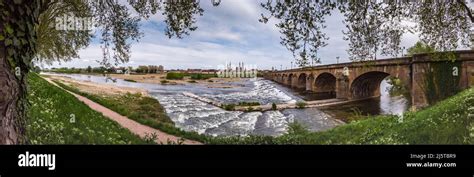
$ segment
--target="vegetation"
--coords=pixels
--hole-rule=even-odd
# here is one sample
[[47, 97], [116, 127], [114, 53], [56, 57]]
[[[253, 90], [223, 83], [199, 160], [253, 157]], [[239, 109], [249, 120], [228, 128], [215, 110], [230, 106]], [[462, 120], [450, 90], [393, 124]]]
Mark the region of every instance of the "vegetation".
[[210, 139], [208, 143], [213, 144], [474, 144], [473, 133], [474, 135], [474, 124], [471, 113], [474, 114], [474, 88], [471, 88], [424, 110], [416, 112], [408, 112], [400, 116], [368, 116], [366, 119], [339, 126], [330, 130], [322, 132], [311, 132], [304, 130], [299, 124], [290, 124], [288, 133], [279, 137], [259, 136], [237, 137], [231, 137], [227, 138], [221, 137]]
[[167, 72], [166, 79], [171, 80], [181, 80], [183, 79], [185, 75], [183, 73], [179, 73], [172, 72], [168, 73]]
[[[351, 60], [358, 60], [377, 59], [377, 54], [397, 56], [401, 51], [401, 39], [403, 34], [419, 32], [420, 40], [440, 51], [448, 51], [456, 49], [461, 43], [464, 47], [469, 47], [470, 26], [474, 21], [472, 10], [465, 0], [452, 1], [448, 2], [440, 1], [407, 1], [399, 3], [391, 3], [387, 1], [305, 1], [298, 2], [282, 1], [276, 2], [269, 0], [260, 4], [269, 14], [262, 14], [260, 22], [267, 23], [270, 18], [276, 18], [278, 30], [282, 33], [281, 44], [291, 51], [296, 60], [296, 64], [302, 67], [309, 65], [312, 61], [319, 62], [317, 51], [326, 46], [329, 38], [324, 31], [326, 27], [326, 17], [331, 16], [337, 9], [345, 17], [344, 22], [346, 28], [343, 32], [343, 39], [349, 42], [348, 54]], [[416, 21], [416, 28], [404, 23], [398, 19], [403, 19]]]
[[[30, 1], [4, 0], [0, 5], [2, 30], [0, 34], [0, 50], [7, 52], [0, 59], [4, 64], [0, 66], [0, 71], [7, 71], [0, 79], [6, 99], [0, 99], [1, 115], [5, 121], [15, 122], [12, 124], [0, 125], [0, 145], [9, 142], [16, 144], [21, 142], [27, 110], [27, 75], [31, 68], [33, 59], [38, 59], [38, 62], [49, 62], [42, 60], [65, 60], [77, 58], [77, 52], [88, 45], [92, 36], [88, 30], [55, 30], [54, 18], [69, 14], [79, 17], [96, 17], [95, 29], [98, 29], [98, 38], [103, 48], [103, 58], [100, 64], [105, 67], [129, 61], [132, 42], [137, 41], [142, 37], [139, 26], [140, 20], [148, 18], [157, 13], [162, 14], [164, 18], [166, 36], [180, 38], [197, 29], [197, 16], [203, 15], [204, 11], [200, 6], [199, 1], [129, 1], [125, 4], [117, 1], [109, 1], [105, 3], [98, 1], [55, 1], [47, 0], [32, 4]], [[415, 21], [421, 40], [441, 51], [457, 49], [459, 42], [468, 47], [471, 24], [474, 23], [472, 11], [465, 0], [452, 1], [448, 3], [440, 1], [408, 1], [401, 3], [388, 3], [384, 1], [346, 1], [342, 2], [322, 1], [300, 1], [295, 4], [289, 1], [274, 1], [269, 0], [261, 4], [270, 15], [262, 15], [260, 21], [266, 23], [270, 17], [278, 18], [277, 26], [283, 35], [281, 43], [293, 53], [300, 66], [309, 64], [308, 59], [319, 61], [316, 54], [318, 50], [326, 45], [327, 36], [323, 33], [325, 18], [336, 8], [346, 17], [345, 21], [347, 29], [344, 33], [344, 39], [349, 41], [351, 59], [367, 58], [380, 51], [385, 54], [397, 54], [400, 48], [401, 34], [413, 30], [397, 19], [403, 19]], [[18, 71], [17, 77], [12, 77]]]
[[275, 110], [273, 111], [277, 110], [277, 106], [276, 103], [272, 103], [272, 110]]
[[[75, 89], [62, 84], [62, 87], [85, 96], [107, 107], [141, 123], [185, 138], [197, 140], [209, 144], [474, 144], [472, 137], [474, 130], [472, 118], [468, 116], [474, 112], [474, 88], [462, 92], [433, 106], [417, 112], [408, 112], [400, 116], [365, 116], [363, 120], [355, 120], [348, 124], [339, 126], [330, 130], [322, 132], [310, 132], [302, 125], [298, 123], [289, 124], [288, 133], [279, 137], [261, 136], [252, 135], [244, 137], [211, 137], [179, 130], [165, 120], [166, 114], [159, 115], [161, 111], [151, 112], [159, 104], [155, 99], [143, 101], [141, 95], [128, 94], [119, 100], [82, 93]], [[51, 115], [43, 106], [47, 106], [53, 109], [59, 107], [63, 108], [51, 112], [61, 111], [67, 117], [71, 112], [77, 116], [76, 121], [81, 121], [83, 116], [96, 117], [81, 110], [82, 104], [70, 95], [50, 85], [37, 76], [31, 80], [40, 79], [40, 85], [32, 84], [32, 88], [42, 88], [39, 90], [30, 92], [36, 97], [31, 96], [32, 99], [40, 99], [38, 101], [32, 100], [32, 109], [29, 114], [37, 115], [31, 119], [38, 123], [29, 123], [29, 139], [38, 144], [48, 143], [61, 136], [66, 136], [70, 134], [60, 134], [56, 128], [48, 125], [63, 124], [68, 121]], [[42, 123], [38, 117], [52, 117], [47, 123]], [[39, 134], [50, 134], [48, 140], [40, 139]], [[105, 125], [98, 126], [97, 121], [92, 117], [94, 124], [86, 126], [97, 126], [102, 129]], [[63, 105], [74, 105], [74, 110], [69, 110]], [[74, 141], [75, 137], [67, 141], [60, 141], [67, 143]], [[70, 103], [64, 103], [65, 100], [75, 100]], [[50, 101], [41, 100], [50, 97]], [[101, 140], [91, 139], [93, 141], [101, 142]], [[44, 95], [41, 99], [37, 95]], [[136, 111], [141, 113], [133, 115]], [[108, 119], [101, 117], [103, 121]], [[46, 130], [41, 131], [37, 129], [46, 129]], [[49, 92], [46, 94], [40, 92]], [[95, 136], [91, 138], [100, 138]], [[118, 141], [122, 143], [127, 141]], [[71, 135], [78, 135], [73, 133]]]
[[105, 117], [100, 113], [93, 110], [70, 94], [59, 88], [50, 84], [36, 74], [29, 73], [29, 92], [28, 99], [31, 106], [28, 112], [28, 119], [26, 123], [26, 134], [29, 144], [148, 144], [148, 143], [113, 121]]
[[258, 102], [240, 102], [239, 101], [238, 106], [258, 106], [261, 104]]
[[441, 61], [443, 62], [431, 63], [429, 68], [431, 69], [425, 68], [426, 73], [424, 73], [424, 81], [420, 84], [424, 92], [429, 104], [433, 104], [450, 96], [454, 95], [460, 91], [461, 89], [459, 85], [460, 81], [460, 74], [462, 69], [461, 62]]
[[436, 51], [433, 47], [426, 44], [420, 41], [418, 41], [415, 45], [407, 49], [407, 55], [409, 56], [413, 56], [414, 54], [431, 53], [436, 52]]
[[166, 84], [170, 82], [167, 80], [161, 80], [160, 83], [162, 84]]
[[210, 78], [217, 77], [217, 75], [215, 74], [203, 74], [199, 73], [197, 74], [191, 74], [190, 77], [191, 79], [198, 80], [205, 80]]
[[124, 81], [131, 82], [137, 82], [137, 81], [130, 79], [124, 79]]
[[160, 130], [164, 132], [184, 138], [195, 140], [199, 141], [204, 142], [206, 138], [204, 135], [200, 135], [194, 132], [189, 132], [183, 131], [175, 127], [173, 122], [169, 118], [166, 113], [164, 109], [156, 99], [138, 94], [128, 94], [116, 96], [102, 96], [86, 93], [81, 91], [77, 89], [66, 85], [60, 82], [54, 81], [59, 85], [65, 89], [88, 98], [95, 102], [100, 104], [122, 115], [127, 117], [140, 123]]
[[391, 86], [388, 90], [390, 96], [398, 96], [403, 95], [408, 96], [409, 94], [409, 92], [400, 79], [396, 77], [390, 77], [388, 78], [388, 82]]
[[223, 104], [222, 103], [221, 108], [228, 111], [234, 111], [236, 106], [235, 104]]
[[186, 82], [190, 83], [197, 83], [197, 81], [193, 80], [190, 80]]
[[296, 108], [301, 109], [305, 108], [307, 104], [307, 103], [303, 101], [300, 101], [296, 103]]

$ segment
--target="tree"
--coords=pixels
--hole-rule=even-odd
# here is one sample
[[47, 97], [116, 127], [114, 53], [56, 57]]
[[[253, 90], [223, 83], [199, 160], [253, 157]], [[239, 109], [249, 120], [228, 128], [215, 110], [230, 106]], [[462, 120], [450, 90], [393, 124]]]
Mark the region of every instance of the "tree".
[[[199, 1], [191, 0], [178, 1], [130, 0], [125, 4], [112, 0], [95, 1], [77, 0], [66, 1], [58, 0], [1, 0], [0, 5], [0, 82], [0, 144], [15, 144], [24, 142], [24, 125], [27, 109], [26, 95], [27, 91], [26, 79], [33, 61], [43, 62], [77, 58], [77, 51], [89, 44], [91, 34], [80, 30], [63, 31], [52, 29], [49, 25], [55, 16], [66, 14], [96, 16], [95, 28], [99, 31], [103, 57], [100, 62], [104, 69], [118, 64], [128, 62], [130, 55], [131, 42], [139, 40], [142, 34], [139, 30], [139, 21], [159, 12], [165, 17], [165, 35], [180, 38], [197, 29], [196, 16], [203, 15], [204, 11], [200, 6]], [[458, 47], [458, 40], [464, 45], [469, 45], [470, 28], [474, 20], [471, 8], [467, 6], [465, 0], [429, 1], [397, 1], [393, 0], [383, 1], [340, 1], [336, 2], [324, 1], [269, 1], [260, 5], [270, 13], [268, 17], [262, 14], [260, 21], [266, 24], [271, 16], [281, 20], [277, 25], [283, 35], [281, 43], [292, 52], [299, 66], [307, 65], [309, 59], [319, 61], [316, 54], [319, 49], [325, 46], [328, 37], [323, 31], [326, 16], [331, 14], [333, 9], [337, 8], [345, 15], [347, 30], [345, 34], [350, 44], [349, 55], [356, 56], [350, 59], [357, 59], [363, 56], [375, 56], [379, 51], [390, 54], [396, 53], [399, 49], [401, 34], [414, 29], [402, 25], [401, 20], [412, 21], [417, 24], [415, 30], [420, 31], [420, 40], [440, 51], [452, 50]], [[138, 16], [132, 15], [130, 7], [136, 11]]]
[[415, 45], [407, 49], [407, 55], [409, 56], [413, 56], [415, 54], [428, 53], [432, 53], [437, 51], [432, 47], [420, 41], [418, 41]]
[[326, 40], [330, 39], [321, 31], [327, 26], [323, 25], [325, 21], [324, 17], [330, 14], [330, 11], [335, 7], [335, 3], [328, 1], [318, 1], [320, 2], [312, 1], [278, 1], [274, 2], [270, 0], [266, 3], [262, 3], [261, 6], [270, 12], [270, 16], [268, 17], [262, 14], [262, 18], [258, 21], [267, 23], [270, 17], [275, 17], [281, 21], [276, 25], [280, 30], [284, 37], [281, 38], [281, 44], [285, 46], [290, 51], [291, 51], [296, 59], [296, 64], [302, 67], [310, 64], [310, 59], [319, 63], [320, 59], [315, 55], [318, 49], [327, 45]]
[[[364, 60], [370, 58], [376, 59], [376, 54], [397, 55], [400, 51], [400, 44], [402, 33], [420, 31], [420, 40], [440, 51], [447, 51], [457, 49], [459, 42], [464, 46], [469, 46], [469, 41], [470, 28], [474, 22], [471, 8], [467, 6], [465, 0], [427, 1], [398, 1], [394, 0], [384, 1], [372, 1], [368, 0], [360, 1], [337, 1], [332, 2], [312, 1], [276, 1], [268, 0], [263, 6], [269, 13], [269, 18], [263, 14], [260, 21], [266, 23], [270, 17], [274, 17], [280, 21], [277, 25], [283, 35], [281, 42], [295, 55], [295, 51], [299, 52], [299, 57], [295, 57], [298, 63], [306, 63], [308, 56], [314, 55], [320, 47], [324, 47], [325, 42], [328, 38], [322, 30], [325, 28], [324, 21], [325, 16], [329, 15], [337, 8], [344, 16], [347, 29], [344, 31], [345, 39], [349, 41], [349, 47], [348, 52], [351, 60]], [[416, 26], [410, 26], [403, 22], [414, 22]], [[305, 12], [311, 12], [308, 16]], [[308, 48], [313, 49], [308, 52]]]
[[86, 70], [89, 74], [90, 73], [92, 72], [92, 67], [90, 66], [88, 66]]
[[[78, 30], [66, 31], [52, 30], [49, 24], [53, 21], [52, 17], [66, 13], [71, 13], [75, 15], [88, 15], [96, 17], [97, 22], [94, 27], [101, 33], [100, 39], [104, 57], [100, 63], [107, 68], [112, 64], [127, 62], [130, 56], [130, 46], [132, 41], [137, 41], [141, 36], [138, 26], [139, 20], [147, 18], [156, 13], [161, 7], [165, 7], [163, 13], [166, 17], [167, 31], [166, 35], [170, 37], [176, 36], [180, 38], [198, 27], [194, 26], [196, 14], [202, 14], [202, 10], [196, 1], [128, 1], [129, 6], [136, 10], [139, 16], [132, 16], [127, 5], [112, 0], [96, 1], [74, 0], [69, 1], [55, 0], [37, 0], [33, 1], [19, 0], [2, 0], [0, 4], [0, 41], [0, 96], [0, 121], [0, 144], [12, 144], [25, 143], [25, 121], [27, 109], [27, 103], [26, 99], [27, 89], [26, 78], [32, 65], [32, 61], [47, 62], [54, 60], [71, 59], [77, 57], [77, 51], [81, 48], [87, 46], [91, 37], [88, 32]], [[48, 48], [51, 43], [52, 49]]]

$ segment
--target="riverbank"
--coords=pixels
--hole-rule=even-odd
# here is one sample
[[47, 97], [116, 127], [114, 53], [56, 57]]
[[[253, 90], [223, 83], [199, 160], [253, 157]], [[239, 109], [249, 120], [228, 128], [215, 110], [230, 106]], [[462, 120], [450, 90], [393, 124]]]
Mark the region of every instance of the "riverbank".
[[[183, 144], [200, 144], [197, 141], [204, 141], [204, 137], [193, 132], [185, 132], [175, 127], [174, 124], [166, 114], [164, 109], [157, 100], [151, 97], [146, 94], [142, 95], [143, 90], [141, 89], [115, 86], [114, 92], [102, 92], [96, 93], [95, 91], [101, 88], [109, 86], [110, 85], [96, 83], [92, 85], [88, 82], [73, 80], [59, 76], [48, 76], [54, 83], [67, 90], [75, 94], [77, 94], [100, 104], [94, 106], [103, 106], [119, 114], [116, 119], [123, 122], [129, 119], [150, 127], [135, 128], [142, 125], [128, 126], [128, 122], [122, 123], [139, 134], [143, 135], [142, 129], [146, 129], [150, 132], [156, 133], [159, 143], [167, 143], [167, 138], [173, 143], [179, 142], [177, 137], [183, 138]], [[131, 92], [122, 93], [125, 91], [135, 91]], [[185, 139], [196, 140], [194, 141], [185, 140]], [[86, 85], [90, 87], [84, 87], [83, 85]], [[156, 131], [149, 128], [157, 129]]]
[[216, 138], [212, 140], [211, 144], [474, 144], [474, 88], [471, 88], [425, 109], [415, 112], [407, 112], [400, 116], [365, 116], [363, 120], [356, 121], [322, 132], [310, 132], [300, 125], [291, 125], [288, 133], [279, 137], [257, 136], [222, 138]]
[[241, 78], [221, 78], [215, 77], [201, 80], [193, 79], [190, 77], [185, 77], [182, 79], [170, 80], [172, 79], [166, 79], [166, 74], [143, 74], [141, 75], [137, 74], [133, 74], [128, 75], [124, 74], [109, 74], [110, 77], [118, 79], [123, 79], [129, 81], [143, 83], [160, 84], [171, 85], [182, 84], [180, 85], [188, 84], [192, 84], [201, 85], [205, 86], [209, 88], [231, 88], [242, 87], [238, 85], [230, 84], [236, 82], [241, 81]]
[[[302, 124], [294, 123], [289, 125], [289, 132], [279, 137], [251, 135], [244, 137], [212, 137], [189, 132], [180, 132], [189, 136], [194, 136], [205, 144], [474, 144], [474, 127], [472, 114], [474, 114], [474, 89], [469, 89], [423, 110], [416, 112], [408, 112], [400, 116], [364, 116], [362, 120], [355, 121], [323, 132], [309, 132]], [[31, 89], [29, 98], [32, 106], [29, 112], [29, 121], [27, 131], [28, 138], [32, 144], [138, 144], [147, 142], [130, 133], [113, 122], [109, 121], [96, 112], [92, 111], [81, 102], [65, 92], [36, 76], [32, 76], [29, 80], [34, 80], [30, 85]], [[71, 113], [75, 115], [76, 119], [88, 121], [77, 127], [68, 124]]]
[[28, 99], [30, 106], [27, 114], [28, 118], [26, 121], [26, 134], [27, 144], [41, 145], [44, 144], [152, 144], [152, 141], [147, 141], [132, 133], [115, 122], [105, 117], [100, 113], [96, 112], [67, 92], [49, 83], [35, 73], [31, 73], [28, 78], [29, 90]]

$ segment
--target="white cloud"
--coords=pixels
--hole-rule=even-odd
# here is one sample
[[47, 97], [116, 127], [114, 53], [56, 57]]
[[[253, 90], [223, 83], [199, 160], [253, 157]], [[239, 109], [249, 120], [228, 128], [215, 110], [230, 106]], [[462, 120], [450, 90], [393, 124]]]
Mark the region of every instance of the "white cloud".
[[[285, 68], [290, 66], [290, 62], [294, 60], [292, 55], [285, 47], [280, 44], [280, 33], [275, 25], [278, 21], [272, 17], [266, 25], [258, 22], [261, 13], [266, 14], [265, 10], [259, 6], [261, 1], [247, 0], [224, 0], [219, 7], [213, 7], [209, 1], [202, 1], [202, 7], [205, 11], [203, 16], [199, 17], [197, 23], [198, 29], [182, 39], [169, 38], [164, 35], [163, 18], [160, 11], [146, 22], [143, 22], [141, 28], [145, 35], [139, 42], [133, 44], [130, 62], [124, 65], [136, 66], [141, 65], [163, 65], [167, 68], [205, 68], [216, 67], [230, 61], [234, 63], [241, 61], [250, 64], [255, 64], [260, 68], [281, 67]], [[336, 63], [336, 57], [340, 56], [340, 62], [349, 62], [347, 52], [348, 42], [343, 40], [342, 30], [345, 30], [345, 26], [342, 22], [345, 18], [337, 11], [326, 18], [327, 26], [326, 32], [329, 38], [328, 45], [320, 50], [318, 54], [324, 64]], [[62, 64], [61, 66], [76, 67], [98, 66], [96, 60], [102, 59], [102, 51], [99, 44], [92, 44], [86, 49], [80, 51], [81, 60], [76, 60]], [[407, 48], [415, 43], [418, 39], [417, 34], [405, 34], [401, 44]], [[57, 62], [53, 67], [58, 67]]]

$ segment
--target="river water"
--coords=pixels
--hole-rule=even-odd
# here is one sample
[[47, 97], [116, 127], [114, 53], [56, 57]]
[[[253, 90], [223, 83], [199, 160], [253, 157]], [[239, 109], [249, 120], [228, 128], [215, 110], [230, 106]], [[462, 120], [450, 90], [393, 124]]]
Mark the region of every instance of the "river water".
[[280, 111], [250, 112], [232, 111], [227, 111], [220, 108], [183, 95], [183, 92], [189, 92], [204, 98], [215, 100], [224, 103], [253, 102], [260, 102], [261, 104], [282, 103], [292, 103], [307, 99], [301, 93], [280, 85], [271, 81], [259, 78], [253, 79], [243, 79], [240, 81], [232, 83], [240, 86], [233, 88], [208, 88], [207, 86], [196, 84], [174, 85], [167, 85], [129, 82], [119, 79], [113, 81], [102, 76], [74, 74], [60, 74], [46, 73], [52, 75], [57, 75], [69, 77], [73, 79], [98, 83], [105, 83], [120, 86], [143, 88], [148, 90], [149, 94], [158, 100], [165, 109], [168, 115], [178, 128], [188, 131], [194, 131], [203, 134], [215, 136], [253, 135], [265, 135], [276, 136], [284, 134], [288, 129], [288, 124], [295, 121], [305, 126], [311, 131], [321, 131], [329, 129], [342, 124], [340, 120], [346, 120], [346, 118], [354, 114], [355, 109], [358, 113], [374, 115], [381, 114], [400, 114], [409, 108], [408, 101], [402, 97], [390, 97], [386, 90], [390, 85], [384, 81], [381, 85], [381, 97], [360, 102], [325, 108], [288, 109]]

